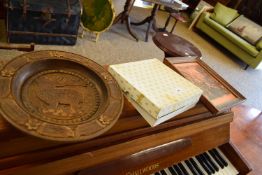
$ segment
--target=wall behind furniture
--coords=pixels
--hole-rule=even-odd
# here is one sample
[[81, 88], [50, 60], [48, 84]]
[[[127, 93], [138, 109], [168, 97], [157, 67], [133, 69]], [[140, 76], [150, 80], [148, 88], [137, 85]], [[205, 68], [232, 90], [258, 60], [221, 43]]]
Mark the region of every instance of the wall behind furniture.
[[239, 12], [239, 13], [244, 15], [255, 22], [261, 25], [262, 27], [262, 0], [242, 0], [237, 8]]
[[3, 19], [5, 15], [4, 2], [4, 0], [0, 0], [0, 19]]

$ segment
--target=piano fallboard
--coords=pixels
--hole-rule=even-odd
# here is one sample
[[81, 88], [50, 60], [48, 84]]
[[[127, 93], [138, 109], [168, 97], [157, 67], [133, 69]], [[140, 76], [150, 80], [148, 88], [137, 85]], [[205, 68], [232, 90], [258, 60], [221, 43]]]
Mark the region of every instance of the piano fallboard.
[[[187, 145], [187, 140], [177, 140], [177, 144], [163, 144], [160, 148], [156, 149], [151, 148], [135, 154], [128, 156], [124, 158], [113, 161], [97, 166], [86, 169], [79, 172], [79, 175], [92, 175], [96, 173], [98, 174], [127, 175], [131, 175], [150, 174], [164, 169], [196, 155], [200, 154], [206, 151], [216, 147], [219, 145], [220, 150], [226, 155], [230, 161], [236, 168], [240, 174], [246, 174], [251, 170], [236, 149], [230, 144], [227, 138], [229, 138], [229, 124], [224, 125], [220, 126], [206, 130], [197, 134], [191, 136], [186, 138], [191, 140], [191, 144]], [[184, 142], [185, 146], [181, 149], [181, 142]]]
[[[219, 175], [243, 175], [248, 174], [251, 170], [247, 164], [234, 146], [230, 143], [226, 143], [219, 146], [202, 152], [198, 154], [179, 161], [175, 158], [170, 161], [167, 166], [164, 166], [163, 162], [166, 161], [167, 157], [163, 157], [159, 160], [151, 162], [150, 160], [146, 163], [132, 168], [129, 168], [136, 162], [141, 163], [141, 160], [133, 160], [131, 156], [128, 158], [120, 160], [88, 169], [84, 170], [78, 172], [77, 175], [86, 175], [103, 174], [126, 175], [145, 175], [149, 174], [154, 175], [191, 175], [197, 174], [202, 175], [210, 174]], [[214, 150], [215, 150], [220, 158], [218, 158], [218, 162], [213, 156]], [[173, 152], [169, 154], [174, 154], [173, 157], [175, 157], [180, 154], [181, 149], [179, 152]], [[200, 160], [204, 158], [208, 164], [204, 163]], [[145, 159], [141, 155], [142, 161]], [[225, 163], [221, 162], [221, 158], [225, 162]], [[209, 160], [204, 156], [208, 156]], [[213, 163], [213, 167], [209, 162]], [[217, 158], [217, 156], [214, 157]]]

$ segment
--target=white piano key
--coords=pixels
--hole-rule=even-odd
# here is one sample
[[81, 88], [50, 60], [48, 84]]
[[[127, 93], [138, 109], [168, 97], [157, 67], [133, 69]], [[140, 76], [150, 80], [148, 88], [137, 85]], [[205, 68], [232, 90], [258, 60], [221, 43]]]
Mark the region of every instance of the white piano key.
[[218, 175], [227, 175], [228, 173], [229, 172], [225, 171], [225, 168], [227, 167], [221, 168], [217, 162], [213, 159], [212, 155], [210, 155], [210, 154], [207, 150], [206, 154], [207, 153], [211, 159], [219, 169], [219, 172], [215, 173]]
[[[234, 173], [232, 174], [232, 171], [230, 166], [224, 166], [224, 168], [220, 171], [223, 172], [224, 175], [230, 175], [234, 175]], [[213, 160], [214, 160], [212, 156], [208, 153], [211, 157]], [[224, 160], [228, 162], [226, 159]], [[221, 168], [220, 167], [220, 169], [221, 169]]]
[[[219, 153], [222, 158], [227, 162], [228, 166], [224, 166], [224, 168], [221, 168], [219, 165], [210, 153], [207, 150], [206, 152], [215, 165], [219, 168], [219, 171], [214, 174], [215, 175], [237, 175], [239, 172], [237, 170], [228, 159], [224, 154], [219, 148], [215, 148]], [[193, 160], [195, 161], [199, 168], [204, 174], [204, 175], [208, 175], [208, 174], [197, 159], [196, 157], [192, 157]], [[190, 169], [184, 161], [179, 162], [182, 164], [188, 173], [190, 175], [194, 175]], [[165, 175], [172, 175], [172, 174], [168, 168], [166, 168], [161, 171], [163, 171], [167, 174]], [[159, 171], [160, 172], [155, 172], [157, 173], [161, 174], [159, 175], [163, 174]], [[154, 175], [156, 174], [152, 174], [150, 175]], [[180, 168], [179, 165], [178, 167]]]
[[[175, 170], [174, 170], [172, 165], [168, 167], [169, 172], [173, 175], [175, 172], [176, 174]], [[174, 171], [169, 170], [172, 169]]]
[[164, 171], [165, 171], [167, 175], [172, 175], [170, 171], [169, 172], [168, 168], [165, 168]]
[[160, 171], [161, 175], [167, 175], [164, 169]]
[[229, 169], [231, 173], [235, 175], [237, 175], [239, 173], [236, 169], [227, 158], [222, 151], [218, 148], [215, 149], [220, 153], [220, 154], [223, 158], [224, 159], [227, 161], [228, 165], [228, 171]]
[[183, 160], [181, 163], [185, 168], [189, 175], [193, 175], [193, 174], [189, 168]]
[[192, 157], [193, 160], [194, 158], [194, 160], [198, 166], [204, 174], [204, 175], [208, 175], [208, 174], [202, 166], [195, 157]]

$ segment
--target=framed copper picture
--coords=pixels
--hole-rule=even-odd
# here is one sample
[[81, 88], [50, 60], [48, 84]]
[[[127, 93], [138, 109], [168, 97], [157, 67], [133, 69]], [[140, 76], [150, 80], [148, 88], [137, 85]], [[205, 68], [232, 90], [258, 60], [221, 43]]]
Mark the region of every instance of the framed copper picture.
[[244, 101], [245, 97], [241, 94], [205, 63], [199, 58], [181, 57], [176, 58], [165, 58], [164, 63], [172, 69], [174, 70], [203, 90], [203, 94], [201, 98], [201, 102], [209, 108], [212, 113], [218, 113], [227, 110], [236, 105]]

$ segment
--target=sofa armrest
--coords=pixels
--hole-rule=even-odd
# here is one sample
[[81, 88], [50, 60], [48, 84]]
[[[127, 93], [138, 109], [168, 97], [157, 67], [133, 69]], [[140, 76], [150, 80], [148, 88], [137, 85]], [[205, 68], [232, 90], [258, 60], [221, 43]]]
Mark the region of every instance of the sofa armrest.
[[257, 42], [256, 47], [259, 51], [262, 51], [262, 38]]
[[252, 66], [250, 67], [257, 68], [257, 66], [261, 63], [262, 65], [261, 61], [262, 63], [262, 50], [260, 50], [259, 54], [257, 56], [254, 60], [250, 65]]
[[260, 51], [256, 58], [257, 59], [261, 61], [262, 61], [262, 50], [260, 50]]
[[204, 19], [207, 18], [209, 18], [211, 14], [212, 13], [207, 12], [203, 12], [200, 17], [196, 25], [197, 28], [201, 28], [202, 23], [204, 23]]

